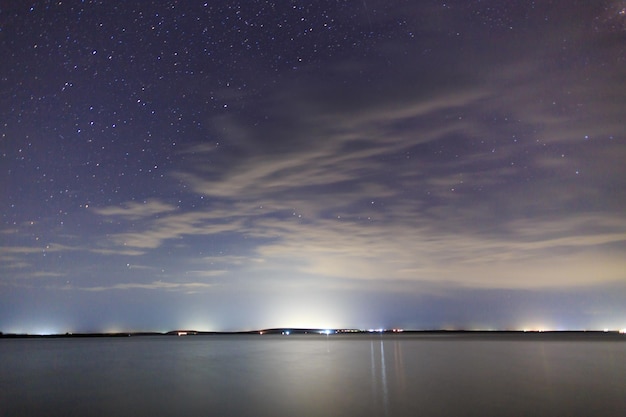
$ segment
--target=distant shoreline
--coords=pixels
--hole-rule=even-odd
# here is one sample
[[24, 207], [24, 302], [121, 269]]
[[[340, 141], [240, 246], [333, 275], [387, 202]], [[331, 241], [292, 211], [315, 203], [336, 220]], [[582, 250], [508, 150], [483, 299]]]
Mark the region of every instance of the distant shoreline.
[[205, 336], [277, 335], [287, 336], [294, 335], [325, 336], [338, 336], [391, 335], [399, 337], [406, 336], [460, 336], [491, 337], [513, 337], [517, 339], [535, 339], [539, 338], [568, 340], [575, 339], [619, 340], [626, 341], [626, 334], [620, 331], [614, 330], [607, 331], [595, 330], [586, 331], [582, 330], [569, 330], [561, 331], [557, 330], [543, 331], [501, 330], [410, 330], [385, 329], [369, 330], [345, 329], [313, 329], [291, 328], [272, 328], [266, 329], [243, 331], [207, 331], [185, 330], [174, 330], [166, 332], [123, 332], [101, 333], [71, 333], [42, 335], [36, 334], [26, 334], [0, 333], [0, 339], [85, 338], [146, 337], [144, 336], [161, 337], [171, 336], [182, 337]]

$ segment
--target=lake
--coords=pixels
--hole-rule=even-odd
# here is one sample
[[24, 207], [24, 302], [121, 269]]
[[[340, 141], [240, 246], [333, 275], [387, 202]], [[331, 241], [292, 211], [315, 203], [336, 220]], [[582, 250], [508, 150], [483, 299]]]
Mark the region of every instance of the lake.
[[168, 337], [0, 339], [0, 416], [210, 416], [408, 416], [624, 416], [626, 411], [626, 343], [623, 338], [500, 335], [364, 335], [243, 335]]

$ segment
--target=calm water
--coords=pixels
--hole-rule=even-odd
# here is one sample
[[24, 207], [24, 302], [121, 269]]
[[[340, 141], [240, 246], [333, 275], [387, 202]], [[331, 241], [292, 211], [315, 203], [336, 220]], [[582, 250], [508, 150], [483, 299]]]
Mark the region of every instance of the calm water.
[[0, 416], [407, 416], [624, 416], [626, 412], [626, 342], [612, 340], [569, 340], [510, 337], [442, 336], [332, 336], [218, 336], [0, 340]]

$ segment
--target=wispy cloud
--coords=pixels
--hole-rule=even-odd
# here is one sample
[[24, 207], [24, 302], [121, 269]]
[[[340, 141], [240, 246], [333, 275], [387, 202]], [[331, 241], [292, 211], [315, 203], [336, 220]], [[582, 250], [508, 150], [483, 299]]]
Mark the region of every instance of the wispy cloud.
[[95, 213], [105, 216], [114, 216], [131, 219], [139, 219], [156, 216], [176, 210], [176, 207], [159, 201], [154, 199], [141, 202], [129, 202], [120, 206], [113, 206], [98, 208], [94, 209]]
[[[438, 94], [417, 87], [410, 93], [387, 94], [380, 102], [352, 103], [351, 107], [334, 104], [307, 87], [296, 86], [266, 97], [267, 122], [252, 126], [243, 116], [217, 116], [212, 123], [222, 136], [224, 145], [196, 143], [183, 150], [187, 163], [173, 174], [194, 193], [205, 197], [206, 205], [178, 210], [160, 201], [94, 210], [97, 214], [135, 220], [135, 232], [109, 233], [108, 240], [116, 247], [146, 252], [184, 242], [185, 237], [234, 237], [248, 239], [242, 254], [261, 263], [242, 262], [243, 256], [223, 256], [215, 270], [190, 272], [212, 277], [224, 271], [285, 271], [328, 279], [388, 282], [442, 283], [483, 288], [538, 288], [589, 285], [622, 279], [620, 269], [624, 264], [611, 249], [626, 242], [622, 216], [608, 205], [594, 212], [570, 210], [571, 205], [584, 204], [592, 198], [606, 199], [606, 193], [597, 189], [603, 180], [601, 167], [587, 167], [585, 182], [578, 177], [588, 153], [623, 152], [608, 138], [601, 145], [585, 148], [583, 130], [595, 136], [624, 131], [612, 122], [607, 125], [588, 119], [574, 128], [552, 103], [544, 103], [551, 91], [563, 100], [562, 92], [552, 86], [554, 77], [539, 77], [540, 61], [517, 67], [515, 59], [477, 83], [459, 84]], [[614, 111], [597, 120], [615, 120]], [[271, 146], [265, 146], [267, 136], [272, 137]], [[553, 146], [568, 143], [568, 149]], [[614, 179], [615, 172], [603, 174]]]
[[67, 289], [94, 292], [108, 291], [115, 290], [131, 290], [135, 289], [150, 290], [184, 291], [184, 292], [201, 290], [210, 288], [214, 286], [213, 284], [194, 282], [188, 283], [155, 281], [150, 283], [122, 283], [105, 286], [81, 287], [68, 286], [64, 288]]
[[532, 288], [555, 286], [592, 285], [605, 281], [616, 281], [622, 279], [623, 260], [616, 256], [618, 249], [611, 249], [611, 245], [626, 245], [626, 229], [612, 232], [588, 231], [582, 235], [578, 229], [568, 229], [568, 221], [560, 225], [564, 236], [555, 239], [553, 233], [542, 231], [551, 229], [558, 220], [547, 222], [535, 222], [532, 226], [533, 238], [528, 237], [529, 228], [511, 230], [508, 235], [477, 234], [470, 229], [457, 228], [445, 229], [419, 222], [399, 224], [362, 224], [337, 221], [332, 224], [298, 225], [277, 225], [284, 230], [282, 240], [257, 248], [268, 264], [292, 264], [296, 270], [317, 276], [331, 276], [355, 279], [391, 280], [399, 279], [417, 282], [446, 282], [464, 286]]
[[96, 248], [94, 249], [90, 249], [90, 252], [97, 253], [95, 254], [110, 255], [135, 256], [145, 255], [146, 251], [129, 248], [113, 249], [102, 249]]
[[[328, 280], [392, 282], [441, 283], [484, 288], [531, 288], [580, 286], [619, 280], [624, 262], [616, 254], [626, 241], [626, 231], [619, 201], [623, 201], [626, 170], [618, 161], [626, 158], [621, 142], [625, 134], [621, 107], [614, 104], [626, 95], [615, 66], [594, 66], [599, 72], [593, 77], [586, 65], [561, 66], [553, 57], [576, 64], [577, 60], [563, 45], [562, 31], [546, 26], [545, 38], [539, 51], [531, 40], [512, 34], [490, 41], [509, 52], [507, 41], [517, 45], [516, 53], [508, 52], [495, 61], [489, 48], [483, 50], [468, 41], [468, 62], [459, 59], [442, 69], [422, 60], [398, 68], [381, 61], [364, 63], [353, 57], [336, 61], [321, 69], [305, 71], [249, 103], [244, 93], [237, 99], [244, 104], [237, 110], [208, 118], [216, 140], [192, 143], [178, 148], [185, 162], [170, 173], [195, 197], [203, 196], [202, 204], [173, 206], [158, 198], [91, 210], [95, 215], [130, 225], [105, 231], [99, 254], [142, 256], [173, 248], [218, 245], [219, 240], [241, 242], [235, 253], [206, 257], [203, 249], [187, 256], [187, 274], [210, 277], [224, 274], [281, 271]], [[379, 43], [377, 53], [392, 60], [398, 57], [397, 46]], [[568, 36], [595, 45], [594, 35], [568, 28]], [[357, 76], [353, 70], [367, 65], [368, 79]], [[320, 83], [319, 70], [335, 74]]]
[[[205, 236], [235, 231], [239, 230], [240, 224], [237, 218], [220, 211], [221, 215], [213, 212], [207, 212], [195, 211], [184, 213], [165, 216], [156, 220], [149, 221], [142, 229], [135, 232], [128, 232], [111, 234], [109, 238], [118, 245], [126, 248], [153, 249], [161, 246], [165, 241], [172, 240], [179, 240], [186, 236], [200, 235]], [[225, 218], [232, 220], [229, 222], [223, 222], [217, 221]]]
[[29, 276], [33, 278], [41, 278], [60, 277], [67, 276], [67, 273], [54, 272], [44, 271], [37, 271], [39, 272], [30, 273]]
[[200, 277], [215, 277], [223, 275], [228, 272], [225, 270], [191, 270], [189, 271], [185, 271], [185, 274], [188, 275]]

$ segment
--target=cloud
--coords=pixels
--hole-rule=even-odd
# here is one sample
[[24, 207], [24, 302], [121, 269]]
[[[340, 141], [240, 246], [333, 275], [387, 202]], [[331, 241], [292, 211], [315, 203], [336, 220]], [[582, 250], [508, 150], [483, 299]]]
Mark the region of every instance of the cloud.
[[146, 252], [142, 250], [138, 250], [129, 248], [124, 248], [120, 249], [90, 249], [90, 252], [98, 254], [107, 255], [135, 256], [140, 256], [146, 254]]
[[68, 275], [65, 273], [54, 272], [44, 271], [38, 271], [40, 272], [36, 272], [29, 274], [30, 277], [35, 278], [60, 277], [62, 277]]
[[117, 290], [131, 290], [135, 289], [148, 290], [186, 291], [184, 292], [206, 289], [213, 287], [213, 284], [203, 283], [197, 282], [185, 283], [171, 282], [155, 281], [150, 283], [121, 283], [108, 286], [79, 287], [69, 286], [64, 289], [67, 289], [94, 292]]
[[[209, 211], [205, 212], [197, 211], [165, 216], [155, 220], [148, 221], [141, 230], [134, 232], [114, 233], [109, 236], [109, 240], [122, 247], [144, 250], [158, 248], [167, 240], [180, 240], [186, 236], [201, 235], [206, 236], [219, 234], [238, 230], [240, 226], [239, 221], [236, 217], [221, 210], [215, 212]], [[229, 219], [232, 221], [220, 221], [223, 219]]]
[[[260, 271], [290, 272], [295, 280], [308, 275], [321, 279], [351, 280], [357, 288], [361, 281], [376, 281], [383, 287], [397, 283], [405, 289], [407, 283], [445, 283], [451, 285], [486, 288], [536, 288], [593, 285], [622, 279], [624, 263], [614, 247], [626, 244], [626, 230], [621, 217], [602, 214], [590, 214], [528, 219], [513, 218], [500, 220], [489, 230], [466, 221], [473, 216], [485, 216], [480, 208], [460, 210], [456, 218], [448, 215], [432, 216], [400, 201], [391, 203], [380, 214], [371, 206], [342, 217], [324, 218], [316, 211], [302, 218], [286, 212], [280, 206], [274, 211], [268, 210], [256, 212], [244, 204], [233, 204], [230, 211], [196, 212], [161, 219], [146, 225], [146, 229], [136, 233], [155, 247], [167, 244], [168, 240], [189, 235], [207, 237], [215, 232], [210, 223], [220, 221], [220, 232], [248, 236], [250, 244], [242, 256], [218, 256], [198, 258], [195, 263], [209, 266], [213, 269], [189, 269], [186, 274], [213, 277], [235, 270], [240, 274], [254, 274]], [[160, 222], [170, 225], [165, 230]]]
[[[423, 44], [377, 44], [375, 52], [386, 59], [366, 63], [354, 57], [336, 60], [321, 68], [311, 66], [249, 99], [242, 93], [237, 110], [206, 118], [212, 140], [178, 147], [185, 164], [176, 165], [171, 176], [204, 202], [191, 206], [174, 207], [158, 199], [93, 210], [94, 214], [133, 222], [131, 232], [112, 227], [106, 234], [109, 249], [147, 254], [180, 245], [219, 246], [224, 242], [242, 242], [233, 254], [209, 258], [189, 255], [190, 274], [249, 273], [287, 271], [297, 280], [308, 277], [345, 282], [378, 282], [381, 288], [392, 283], [422, 283], [487, 288], [533, 288], [582, 286], [623, 279], [624, 264], [618, 254], [625, 241], [623, 203], [626, 173], [623, 140], [626, 136], [621, 103], [626, 95], [620, 71], [593, 59], [597, 51], [603, 58], [616, 49], [562, 17], [550, 15], [555, 21], [544, 26], [540, 43], [536, 32], [518, 31], [503, 25], [501, 38], [493, 39], [487, 31], [444, 41], [464, 54], [441, 68], [427, 60], [406, 58], [430, 49]], [[202, 264], [213, 262], [216, 270], [203, 271]], [[462, 7], [455, 12], [458, 19], [466, 19]], [[579, 41], [577, 49], [565, 47]]]
[[228, 272], [225, 270], [192, 270], [188, 271], [185, 271], [185, 274], [200, 277], [214, 277], [223, 275]]
[[[615, 255], [620, 251], [609, 246], [626, 244], [626, 231], [623, 227], [613, 232], [585, 231], [582, 235], [579, 228], [571, 228], [571, 219], [559, 224], [559, 220], [522, 225], [512, 225], [508, 235], [480, 235], [471, 230], [439, 228], [431, 223], [373, 224], [343, 222], [338, 220], [328, 224], [302, 225], [294, 222], [289, 225], [280, 224], [273, 226], [283, 229], [282, 240], [256, 248], [268, 264], [292, 264], [296, 271], [320, 277], [338, 277], [356, 280], [377, 280], [384, 286], [385, 281], [406, 280], [416, 282], [447, 282], [462, 286], [509, 288], [534, 288], [555, 286], [594, 285], [602, 282], [622, 279], [625, 262]], [[560, 238], [555, 238], [555, 223], [559, 226]], [[596, 270], [594, 274], [585, 274], [591, 270]], [[264, 226], [271, 229], [272, 223]], [[583, 222], [590, 219], [579, 219]]]
[[113, 216], [131, 219], [141, 219], [156, 216], [176, 210], [176, 207], [159, 201], [154, 199], [138, 203], [140, 202], [129, 202], [121, 206], [112, 206], [93, 209], [95, 213], [104, 216]]
[[[598, 147], [584, 151], [573, 148], [537, 152], [537, 134], [520, 142], [491, 140], [484, 135], [489, 129], [483, 119], [495, 102], [488, 93], [477, 93], [475, 88], [454, 98], [446, 96], [432, 98], [432, 103], [419, 96], [414, 105], [397, 109], [367, 107], [361, 112], [353, 109], [349, 115], [321, 113], [299, 115], [300, 120], [286, 133], [297, 143], [274, 149], [261, 146], [263, 130], [247, 129], [245, 120], [220, 120], [218, 126], [239, 125], [231, 147], [216, 166], [206, 163], [207, 158], [219, 158], [221, 149], [193, 145], [185, 171], [181, 168], [174, 174], [194, 192], [212, 203], [139, 223], [133, 233], [110, 233], [109, 238], [115, 245], [148, 251], [182, 241], [186, 237], [235, 236], [248, 239], [242, 253], [262, 263], [258, 264], [241, 263], [242, 257], [223, 257], [218, 270], [198, 273], [210, 276], [234, 268], [242, 274], [264, 271], [290, 271], [295, 281], [310, 276], [323, 280], [340, 280], [346, 286], [369, 280], [382, 288], [424, 283], [482, 288], [538, 288], [592, 285], [623, 279], [623, 263], [612, 248], [626, 241], [623, 216], [607, 208], [594, 214], [569, 210], [568, 206], [606, 197], [595, 176], [602, 168], [594, 169], [586, 183], [576, 182], [575, 166], [584, 160], [584, 152], [599, 153]], [[528, 126], [539, 125], [557, 141], [570, 136], [569, 129], [559, 117], [542, 119], [527, 116]], [[423, 119], [441, 119], [445, 113], [469, 115], [448, 125]], [[515, 108], [522, 109], [537, 97], [523, 97], [520, 90], [519, 102], [507, 102]], [[417, 128], [394, 132], [392, 126], [399, 124]], [[323, 127], [306, 128], [321, 120]], [[464, 141], [476, 144], [467, 148], [459, 144]], [[606, 170], [604, 174], [613, 179], [614, 173]], [[509, 130], [498, 126], [498, 134]]]
[[31, 247], [33, 246], [12, 246], [14, 247], [6, 246], [2, 246], [0, 249], [0, 254], [4, 255], [7, 254], [15, 254], [22, 255], [27, 254], [40, 253], [46, 250], [46, 246]]

